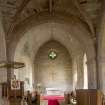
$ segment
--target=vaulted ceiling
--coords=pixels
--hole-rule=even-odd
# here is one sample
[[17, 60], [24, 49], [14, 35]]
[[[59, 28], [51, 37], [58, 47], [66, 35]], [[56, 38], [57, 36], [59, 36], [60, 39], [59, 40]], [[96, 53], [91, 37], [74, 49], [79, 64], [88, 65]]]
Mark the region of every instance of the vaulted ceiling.
[[[6, 35], [6, 49], [7, 59], [9, 60], [14, 59], [16, 54], [16, 58], [20, 58], [24, 57], [20, 52], [24, 50], [28, 46], [28, 51], [30, 56], [28, 58], [33, 62], [36, 54], [38, 50], [42, 45], [48, 41], [50, 41], [52, 38], [60, 43], [65, 46], [68, 50], [73, 59], [77, 58], [82, 55], [81, 54], [85, 52], [87, 54], [87, 58], [90, 62], [91, 58], [93, 63], [92, 65], [93, 66], [88, 69], [94, 74], [90, 79], [93, 81], [89, 84], [95, 84], [96, 79], [95, 77], [95, 59], [96, 55], [95, 51], [94, 42], [92, 38], [95, 38], [95, 29], [97, 25], [97, 21], [99, 21], [99, 15], [101, 7], [101, 0], [0, 0], [0, 8], [3, 21], [3, 25]], [[45, 14], [42, 13], [47, 13], [47, 15]]]
[[12, 26], [12, 28], [17, 24], [18, 24], [27, 18], [35, 14], [37, 14], [41, 12], [48, 11], [51, 13], [51, 12], [56, 11], [61, 11], [69, 13], [78, 17], [81, 19], [83, 19], [82, 13], [87, 15], [87, 17], [91, 20], [93, 25], [95, 25], [92, 27], [95, 27], [96, 26], [99, 14], [99, 13], [101, 2], [100, 2], [97, 0], [0, 0], [0, 9], [2, 13], [4, 27], [6, 32], [8, 33], [11, 29]]

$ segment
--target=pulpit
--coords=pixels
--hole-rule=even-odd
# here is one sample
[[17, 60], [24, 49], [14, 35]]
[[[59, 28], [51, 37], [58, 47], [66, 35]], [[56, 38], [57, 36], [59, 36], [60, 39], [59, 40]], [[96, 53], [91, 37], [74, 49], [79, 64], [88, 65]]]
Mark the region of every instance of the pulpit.
[[11, 86], [11, 82], [6, 83], [2, 83], [2, 97], [5, 97], [9, 99], [12, 98], [22, 98], [22, 97], [24, 94], [24, 82], [22, 81], [20, 81], [20, 89], [12, 89]]
[[92, 89], [80, 89], [76, 91], [77, 103], [77, 105], [102, 105], [103, 96], [102, 92], [98, 91], [100, 90]]

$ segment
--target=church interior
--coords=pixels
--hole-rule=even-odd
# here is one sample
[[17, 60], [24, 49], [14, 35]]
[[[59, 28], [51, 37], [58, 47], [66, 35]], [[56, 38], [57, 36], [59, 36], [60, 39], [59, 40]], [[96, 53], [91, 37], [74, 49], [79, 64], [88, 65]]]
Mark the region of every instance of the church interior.
[[0, 0], [0, 105], [105, 105], [105, 42], [105, 0]]

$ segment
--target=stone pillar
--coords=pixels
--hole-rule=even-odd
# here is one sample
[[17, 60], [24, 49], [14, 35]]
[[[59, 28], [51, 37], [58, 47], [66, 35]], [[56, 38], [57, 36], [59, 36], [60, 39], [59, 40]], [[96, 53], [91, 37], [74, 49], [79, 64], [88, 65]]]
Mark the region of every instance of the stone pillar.
[[73, 89], [74, 91], [76, 87], [77, 89], [77, 63], [75, 57], [72, 61], [72, 69], [73, 81]]
[[97, 76], [96, 72], [97, 74], [96, 69], [96, 63], [94, 62], [96, 62], [95, 58], [91, 58], [90, 60], [87, 60], [87, 64], [88, 72], [88, 88], [91, 89], [96, 89], [97, 87], [97, 77], [95, 76]]
[[105, 6], [105, 2], [104, 0], [102, 4], [104, 5], [102, 5], [103, 9], [101, 10], [104, 10], [100, 13], [102, 13], [101, 21], [100, 19], [100, 25], [98, 25], [98, 32], [97, 30], [98, 36], [98, 64], [99, 78], [99, 88], [105, 95], [105, 79], [104, 81], [105, 77], [105, 8], [104, 4]]
[[101, 57], [101, 59], [100, 57], [98, 61], [99, 63], [99, 81], [100, 85], [99, 83], [100, 87], [99, 85], [101, 91], [105, 94], [105, 80], [104, 82], [105, 76], [105, 57]]
[[[5, 38], [5, 34], [2, 26], [2, 22], [0, 20], [0, 62], [5, 61], [6, 61], [6, 47]], [[0, 68], [0, 83], [8, 81], [7, 80], [7, 69], [5, 68]], [[0, 87], [0, 97], [1, 95], [1, 90], [2, 92], [1, 88], [1, 84]]]
[[83, 89], [84, 83], [84, 77], [83, 64], [83, 56], [81, 54], [79, 57], [78, 55], [77, 62], [77, 88], [79, 89]]

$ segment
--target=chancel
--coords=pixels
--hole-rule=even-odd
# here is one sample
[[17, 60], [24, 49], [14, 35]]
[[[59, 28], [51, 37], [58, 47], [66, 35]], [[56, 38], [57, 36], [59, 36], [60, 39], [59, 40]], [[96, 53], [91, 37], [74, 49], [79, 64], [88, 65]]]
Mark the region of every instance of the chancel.
[[105, 1], [103, 0], [0, 0], [0, 105], [105, 105], [105, 81], [104, 83], [105, 75], [105, 17], [105, 13], [104, 9]]

